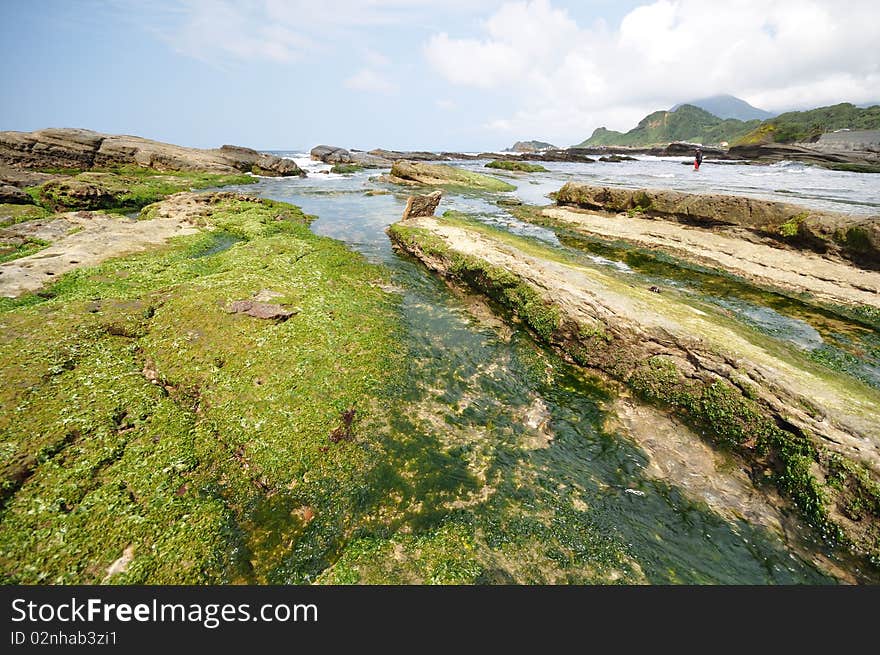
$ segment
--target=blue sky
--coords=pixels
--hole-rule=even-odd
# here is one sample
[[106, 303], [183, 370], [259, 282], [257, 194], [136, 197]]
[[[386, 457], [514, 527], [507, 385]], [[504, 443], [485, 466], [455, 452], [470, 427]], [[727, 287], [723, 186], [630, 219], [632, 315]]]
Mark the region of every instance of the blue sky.
[[597, 1], [411, 0], [255, 0], [235, 2], [200, 0], [1, 1], [0, 6], [0, 51], [4, 100], [0, 106], [0, 129], [31, 130], [51, 126], [79, 126], [111, 133], [128, 133], [191, 146], [212, 147], [227, 143], [263, 148], [308, 148], [320, 142], [362, 148], [478, 150], [507, 146], [515, 140], [537, 138], [563, 145], [579, 142], [600, 125], [625, 130], [650, 111], [713, 93], [732, 93], [769, 110], [874, 100], [880, 95], [880, 12], [873, 0], [837, 3], [830, 0], [732, 0], [722, 3], [707, 0]]

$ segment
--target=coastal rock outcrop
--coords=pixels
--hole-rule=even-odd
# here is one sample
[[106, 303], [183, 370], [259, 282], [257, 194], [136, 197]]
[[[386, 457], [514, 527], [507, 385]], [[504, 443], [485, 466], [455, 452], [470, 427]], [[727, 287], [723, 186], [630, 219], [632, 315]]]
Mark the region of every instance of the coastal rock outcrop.
[[828, 168], [858, 172], [880, 172], [880, 150], [860, 150], [842, 140], [828, 139], [822, 144], [821, 140], [816, 144], [794, 144], [772, 143], [742, 144], [729, 148], [729, 157], [769, 163], [787, 160], [819, 165]]
[[668, 190], [603, 187], [569, 181], [561, 188], [556, 197], [557, 204], [596, 210], [639, 213], [647, 217], [661, 218], [708, 227], [723, 226], [737, 226], [764, 236], [769, 236], [793, 247], [804, 247], [826, 254], [841, 256], [867, 268], [880, 269], [880, 216], [865, 217], [817, 211], [790, 204], [747, 197], [716, 194], [693, 194]]
[[385, 181], [394, 183], [411, 185], [446, 186], [461, 186], [491, 191], [513, 191], [515, 187], [503, 181], [493, 177], [447, 165], [404, 161], [396, 161], [393, 166], [389, 175], [384, 177]]
[[84, 170], [132, 165], [164, 171], [192, 171], [220, 173], [252, 172], [256, 174], [277, 176], [306, 175], [293, 161], [238, 146], [226, 146], [216, 149], [203, 149], [189, 148], [128, 135], [109, 135], [82, 129], [66, 128], [49, 128], [32, 132], [0, 132], [0, 163], [23, 169], [69, 169]]
[[546, 150], [558, 150], [557, 146], [546, 142], [535, 140], [528, 141], [518, 141], [509, 149], [514, 152], [525, 153], [529, 153]]
[[113, 207], [117, 202], [117, 197], [127, 192], [123, 188], [119, 194], [112, 193], [107, 189], [96, 184], [74, 178], [67, 178], [60, 180], [53, 180], [46, 183], [40, 188], [41, 198], [50, 200], [45, 200], [46, 204], [57, 210], [61, 208], [74, 210], [83, 209], [91, 210]]

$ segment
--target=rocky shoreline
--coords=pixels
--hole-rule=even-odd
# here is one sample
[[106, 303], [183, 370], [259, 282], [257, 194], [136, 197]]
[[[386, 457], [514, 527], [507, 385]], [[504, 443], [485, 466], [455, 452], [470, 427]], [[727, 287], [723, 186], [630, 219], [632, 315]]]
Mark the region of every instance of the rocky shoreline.
[[[371, 264], [339, 242], [310, 232], [310, 218], [293, 205], [213, 188], [254, 183], [258, 176], [304, 175], [294, 162], [244, 148], [199, 150], [78, 130], [45, 130], [30, 134], [0, 132], [0, 316], [0, 386], [7, 411], [0, 422], [8, 455], [0, 468], [0, 576], [8, 582], [251, 582], [305, 582], [339, 573], [334, 566], [352, 533], [391, 517], [404, 531], [402, 490], [410, 483], [386, 438], [390, 420], [387, 390], [405, 367], [398, 302], [387, 267]], [[650, 453], [653, 475], [681, 485], [731, 521], [741, 518], [778, 531], [793, 506], [822, 538], [855, 554], [860, 564], [880, 565], [880, 390], [875, 386], [786, 346], [683, 288], [639, 284], [565, 248], [547, 245], [456, 212], [433, 216], [445, 193], [492, 202], [520, 221], [553, 229], [562, 245], [569, 236], [666, 259], [666, 265], [712, 271], [828, 311], [840, 331], [880, 327], [880, 218], [836, 214], [744, 197], [596, 186], [570, 182], [555, 193], [555, 206], [531, 207], [510, 196], [511, 182], [540, 170], [514, 155], [345, 150], [321, 145], [311, 155], [347, 173], [362, 168], [386, 169], [362, 195], [432, 191], [410, 197], [402, 220], [387, 230], [394, 244], [446, 280], [487, 297], [503, 318], [525, 323], [535, 338], [618, 391], [612, 413]], [[536, 161], [592, 161], [592, 150], [531, 152]], [[448, 162], [485, 156], [502, 178], [457, 168]], [[538, 398], [521, 419], [536, 430], [550, 422]], [[529, 434], [529, 448], [548, 448], [552, 434]], [[736, 461], [735, 475], [715, 469], [722, 456]], [[862, 580], [855, 566], [833, 574], [849, 582]], [[689, 154], [689, 144], [671, 144], [664, 153]], [[697, 459], [676, 460], [685, 449]]]
[[[399, 151], [376, 149], [367, 152], [334, 146], [318, 145], [310, 151], [311, 158], [330, 164], [353, 164], [367, 168], [385, 168], [400, 160], [417, 161], [461, 161], [485, 159], [508, 161], [524, 161], [592, 163], [598, 160], [618, 162], [637, 155], [663, 157], [682, 156], [689, 157], [694, 154], [695, 143], [673, 142], [669, 144], [643, 147], [623, 146], [605, 146], [535, 149], [474, 154], [455, 152]], [[786, 160], [816, 165], [832, 169], [871, 173], [880, 172], [880, 157], [875, 147], [851, 147], [846, 143], [837, 143], [830, 139], [824, 144], [765, 144], [743, 145], [726, 148], [702, 146], [705, 161], [712, 163], [749, 164], [767, 164]]]
[[203, 172], [223, 174], [248, 172], [263, 175], [287, 176], [305, 174], [294, 162], [271, 155], [263, 154], [249, 148], [227, 145], [211, 150], [188, 148], [128, 135], [109, 135], [82, 129], [64, 128], [50, 128], [29, 133], [6, 131], [0, 133], [0, 164], [22, 169], [74, 169], [78, 171], [134, 165], [159, 171]]

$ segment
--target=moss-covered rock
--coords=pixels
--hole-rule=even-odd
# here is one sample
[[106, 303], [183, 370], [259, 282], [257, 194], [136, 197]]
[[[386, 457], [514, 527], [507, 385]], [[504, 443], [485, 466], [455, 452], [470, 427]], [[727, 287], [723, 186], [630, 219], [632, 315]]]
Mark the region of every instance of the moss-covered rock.
[[[331, 562], [355, 522], [372, 507], [364, 482], [383, 461], [375, 424], [382, 421], [383, 395], [399, 364], [397, 296], [382, 291], [384, 272], [337, 242], [311, 234], [307, 217], [292, 205], [219, 195], [216, 202], [204, 204], [201, 220], [212, 231], [181, 237], [167, 247], [70, 272], [42, 294], [2, 302], [4, 331], [0, 340], [0, 453], [0, 501], [0, 576], [6, 583], [172, 583], [309, 581]], [[268, 298], [294, 313], [286, 322], [275, 322], [227, 312], [230, 302], [244, 298]], [[214, 248], [217, 233], [236, 235], [225, 249]], [[347, 440], [330, 439], [347, 417]]]
[[790, 204], [749, 197], [717, 194], [693, 194], [669, 190], [602, 187], [576, 182], [568, 182], [556, 193], [556, 204], [613, 212], [642, 213], [649, 216], [699, 225], [703, 227], [726, 226], [742, 227], [763, 236], [784, 239], [787, 244], [829, 254], [836, 254], [849, 259], [858, 265], [874, 269], [880, 268], [880, 217], [861, 217], [829, 212], [821, 212]]
[[135, 167], [127, 167], [106, 171], [92, 171], [80, 173], [71, 178], [52, 180], [31, 190], [40, 205], [53, 211], [106, 209], [118, 211], [134, 211], [176, 192], [235, 184], [249, 184], [257, 181], [253, 176], [239, 174], [229, 175], [223, 174], [180, 172], [158, 172], [154, 170]]
[[546, 168], [538, 164], [531, 164], [527, 162], [506, 160], [495, 160], [486, 164], [486, 168], [490, 168], [518, 172], [548, 172]]
[[358, 164], [348, 163], [350, 164], [341, 163], [337, 163], [332, 166], [330, 173], [341, 174], [352, 174], [359, 171], [364, 170], [364, 167]]
[[390, 181], [408, 184], [418, 184], [432, 186], [466, 187], [480, 190], [501, 192], [515, 190], [514, 186], [496, 178], [447, 165], [437, 164], [428, 164], [420, 162], [396, 161], [392, 167], [390, 174]]
[[48, 217], [51, 213], [46, 209], [37, 205], [27, 204], [0, 204], [0, 227], [3, 227], [31, 220]]

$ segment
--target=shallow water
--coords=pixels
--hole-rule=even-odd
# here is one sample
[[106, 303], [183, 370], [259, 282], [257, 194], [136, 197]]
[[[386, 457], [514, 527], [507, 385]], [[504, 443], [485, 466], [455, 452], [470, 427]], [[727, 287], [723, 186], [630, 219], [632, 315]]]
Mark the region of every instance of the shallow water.
[[[609, 390], [537, 345], [523, 329], [498, 323], [473, 310], [473, 300], [449, 289], [418, 264], [393, 252], [384, 229], [401, 215], [409, 191], [370, 182], [373, 171], [344, 176], [318, 174], [329, 167], [310, 162], [310, 177], [303, 179], [264, 179], [246, 190], [274, 199], [291, 202], [317, 217], [312, 230], [344, 241], [374, 262], [388, 266], [403, 295], [402, 310], [410, 370], [395, 405], [388, 439], [395, 469], [406, 472], [403, 494], [412, 501], [406, 524], [415, 534], [428, 534], [444, 525], [459, 524], [475, 535], [485, 582], [588, 582], [629, 581], [715, 583], [817, 583], [834, 581], [788, 550], [777, 535], [742, 521], [728, 521], [673, 485], [646, 476], [647, 456], [624, 434], [603, 429], [611, 397]], [[727, 191], [779, 197], [774, 187], [800, 188], [814, 206], [867, 210], [880, 204], [880, 195], [860, 175], [786, 167], [704, 166], [698, 182], [679, 161], [662, 160], [590, 165], [547, 164], [554, 172], [516, 179], [516, 196], [528, 203], [547, 204], [544, 195], [572, 177], [604, 183], [663, 186], [704, 192], [713, 179]], [[612, 252], [600, 253], [559, 241], [554, 232], [520, 222], [484, 194], [445, 193], [441, 208], [464, 211], [488, 222], [578, 252], [598, 266], [612, 266], [622, 275], [639, 275], [692, 289], [759, 329], [806, 350], [829, 347], [830, 326], [817, 327], [812, 310], [787, 311], [789, 299], [764, 304], [762, 296], [712, 295], [711, 280], [676, 280], [666, 268], [651, 270]], [[392, 193], [366, 196], [365, 190], [384, 188]], [[841, 336], [841, 341], [862, 339], [850, 330]], [[837, 186], [838, 175], [849, 183]]]

